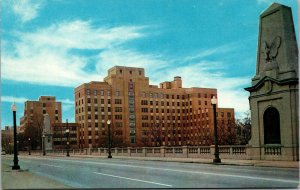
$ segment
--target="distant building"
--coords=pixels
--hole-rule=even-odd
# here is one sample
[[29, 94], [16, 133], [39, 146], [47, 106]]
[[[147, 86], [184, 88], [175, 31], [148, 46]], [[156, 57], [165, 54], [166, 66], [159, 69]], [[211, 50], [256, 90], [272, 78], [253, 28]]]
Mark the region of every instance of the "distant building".
[[39, 127], [43, 126], [44, 116], [44, 115], [48, 114], [50, 118], [50, 122], [52, 126], [55, 123], [61, 123], [62, 119], [61, 104], [61, 102], [56, 102], [56, 98], [53, 96], [41, 96], [38, 101], [27, 101], [25, 102], [24, 111], [24, 115], [20, 120], [20, 126], [25, 128], [30, 125], [35, 126], [39, 126]]
[[[149, 85], [149, 78], [145, 76], [144, 69], [131, 67], [116, 66], [108, 70], [108, 76], [104, 78], [104, 82], [92, 82], [83, 84], [75, 88], [75, 122], [80, 124], [79, 131], [79, 145], [82, 147], [100, 147], [107, 146], [107, 135], [108, 131], [107, 120], [111, 120], [112, 142], [113, 146], [170, 146], [193, 145], [206, 145], [213, 144], [213, 111], [211, 103], [211, 99], [213, 96], [217, 97], [217, 90], [209, 88], [182, 88], [182, 77], [176, 76], [173, 81], [161, 83], [159, 87], [155, 85]], [[234, 122], [234, 109], [226, 108], [228, 109], [218, 108], [219, 117], [219, 126], [224, 125], [228, 130], [228, 124]]]
[[75, 149], [79, 148], [79, 136], [78, 132], [79, 128], [79, 124], [75, 123], [57, 123], [53, 125], [52, 124], [53, 134], [53, 149], [65, 149], [67, 148], [67, 144], [68, 136], [66, 132], [66, 131], [68, 128], [70, 132], [69, 137], [69, 141], [70, 149]]
[[27, 101], [25, 102], [24, 111], [24, 115], [20, 120], [20, 127], [25, 133], [26, 138], [29, 137], [32, 139], [32, 144], [33, 148], [41, 146], [41, 142], [40, 142], [44, 126], [44, 116], [48, 114], [49, 116], [50, 121], [50, 125], [52, 125], [56, 123], [61, 123], [62, 119], [62, 117], [61, 102], [57, 102], [55, 97], [53, 96], [40, 96], [38, 101]]

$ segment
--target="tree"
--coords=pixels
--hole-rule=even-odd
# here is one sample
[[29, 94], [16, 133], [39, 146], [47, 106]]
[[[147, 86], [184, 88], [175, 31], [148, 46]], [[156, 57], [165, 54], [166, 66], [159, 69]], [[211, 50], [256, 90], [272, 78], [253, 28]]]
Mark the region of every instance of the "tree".
[[248, 143], [251, 138], [251, 120], [250, 111], [248, 111], [244, 113], [244, 118], [240, 119], [237, 119], [236, 122], [237, 138], [239, 142], [239, 144], [243, 145], [248, 144]]
[[26, 139], [30, 138], [31, 140], [32, 149], [35, 150], [42, 147], [42, 137], [43, 125], [44, 118], [42, 114], [38, 114], [37, 116], [36, 113], [32, 123], [26, 126], [24, 133], [24, 138]]

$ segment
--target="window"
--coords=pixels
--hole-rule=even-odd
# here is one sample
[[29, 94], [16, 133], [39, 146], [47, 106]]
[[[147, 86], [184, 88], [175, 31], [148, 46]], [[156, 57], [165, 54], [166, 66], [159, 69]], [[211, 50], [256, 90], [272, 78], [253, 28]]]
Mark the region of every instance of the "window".
[[119, 70], [120, 74], [122, 74], [122, 69]]
[[122, 107], [115, 107], [115, 112], [122, 112]]
[[150, 101], [150, 105], [153, 105], [153, 101]]
[[161, 106], [164, 106], [164, 102], [161, 102]]
[[[55, 110], [55, 114], [58, 114], [58, 110]], [[229, 112], [229, 114], [230, 114], [230, 113]]]
[[116, 92], [116, 96], [120, 96], [120, 91], [117, 90]]
[[88, 111], [91, 111], [91, 106], [88, 106]]
[[207, 105], [207, 101], [205, 101], [205, 105]]
[[139, 71], [139, 75], [143, 74], [142, 73], [142, 71]]
[[115, 125], [117, 127], [122, 127], [122, 122], [116, 122]]
[[91, 103], [91, 101], [89, 97], [87, 100], [87, 103]]
[[104, 104], [104, 99], [99, 100], [101, 101], [101, 104]]
[[153, 94], [151, 93], [149, 93], [149, 97], [152, 98], [153, 98]]
[[87, 95], [90, 95], [90, 89], [87, 89]]
[[204, 98], [207, 98], [207, 94], [204, 94]]
[[144, 113], [148, 113], [148, 108], [141, 108], [141, 111]]
[[130, 69], [129, 73], [132, 74], [132, 71]]
[[118, 120], [122, 120], [122, 115], [115, 115], [115, 119]]
[[110, 90], [108, 90], [107, 93], [108, 96], [110, 96]]
[[224, 112], [221, 112], [221, 117], [224, 117]]
[[147, 100], [141, 100], [141, 105], [148, 105], [148, 104]]
[[199, 92], [198, 94], [198, 98], [201, 98], [201, 94]]
[[104, 96], [104, 90], [101, 90], [100, 93], [101, 96]]
[[115, 104], [122, 104], [122, 100], [120, 99], [115, 99]]
[[228, 119], [229, 118], [231, 117], [231, 113], [229, 111], [227, 114]]
[[198, 105], [201, 105], [201, 101], [199, 99], [198, 101]]
[[142, 127], [148, 127], [148, 123], [142, 123]]
[[155, 97], [157, 100], [158, 96], [158, 93], [155, 93]]
[[142, 120], [148, 120], [148, 115], [142, 115]]
[[94, 95], [97, 96], [97, 90], [94, 90]]
[[97, 104], [97, 99], [95, 97], [94, 102], [94, 104]]
[[164, 97], [164, 94], [162, 92], [160, 95], [161, 99], [165, 98]]

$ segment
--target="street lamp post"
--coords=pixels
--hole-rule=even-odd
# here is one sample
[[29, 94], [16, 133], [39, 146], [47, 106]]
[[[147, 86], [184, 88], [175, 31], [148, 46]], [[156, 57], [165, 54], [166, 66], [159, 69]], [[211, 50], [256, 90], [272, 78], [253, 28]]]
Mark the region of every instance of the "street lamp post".
[[67, 148], [66, 146], [67, 150], [67, 155], [65, 155], [69, 157], [70, 156], [69, 153], [69, 139], [70, 131], [68, 125], [68, 119], [66, 120], [67, 126], [66, 132], [67, 138]]
[[46, 154], [45, 147], [45, 134], [42, 135], [42, 141], [44, 142], [42, 142], [43, 156], [47, 155]]
[[109, 120], [107, 120], [108, 130], [108, 158], [112, 158], [111, 151], [111, 135], [110, 132], [111, 134], [110, 127], [111, 121]]
[[28, 138], [28, 147], [29, 155], [31, 155], [31, 140], [32, 139]]
[[215, 158], [213, 159], [213, 163], [221, 163], [221, 159], [219, 157], [219, 153], [218, 140], [217, 125], [216, 109], [217, 100], [214, 95], [212, 99], [211, 98], [211, 103], [213, 106], [214, 123], [214, 135], [215, 149], [215, 153], [214, 151]]
[[16, 112], [17, 108], [14, 102], [12, 106], [11, 107], [12, 112], [13, 110], [13, 115], [14, 131], [14, 165], [12, 167], [13, 170], [19, 170], [20, 168], [20, 166], [18, 164], [17, 146], [17, 136], [16, 121]]

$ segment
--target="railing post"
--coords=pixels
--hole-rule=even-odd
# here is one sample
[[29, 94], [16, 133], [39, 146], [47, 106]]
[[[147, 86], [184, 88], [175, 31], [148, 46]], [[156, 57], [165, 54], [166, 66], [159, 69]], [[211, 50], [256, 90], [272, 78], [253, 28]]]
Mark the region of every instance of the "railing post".
[[129, 147], [127, 147], [128, 151], [128, 156], [131, 157], [131, 148]]
[[214, 145], [210, 145], [210, 154], [213, 158], [214, 157], [214, 153], [215, 147]]
[[160, 155], [161, 157], [165, 157], [165, 148], [166, 147], [162, 146], [160, 148]]
[[188, 146], [182, 146], [182, 149], [184, 157], [188, 158]]

